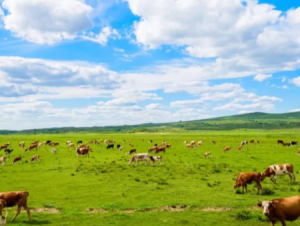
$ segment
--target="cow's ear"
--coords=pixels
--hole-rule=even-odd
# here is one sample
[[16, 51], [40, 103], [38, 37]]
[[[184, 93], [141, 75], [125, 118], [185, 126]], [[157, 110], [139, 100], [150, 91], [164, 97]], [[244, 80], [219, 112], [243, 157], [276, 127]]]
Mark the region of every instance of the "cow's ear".
[[275, 206], [272, 201], [270, 202], [269, 203], [269, 208], [274, 208]]

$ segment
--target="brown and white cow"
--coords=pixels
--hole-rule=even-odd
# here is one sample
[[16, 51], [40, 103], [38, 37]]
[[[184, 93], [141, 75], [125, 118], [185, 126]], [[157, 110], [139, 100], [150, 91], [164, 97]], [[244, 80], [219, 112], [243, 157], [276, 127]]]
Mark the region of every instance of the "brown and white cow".
[[30, 210], [28, 206], [27, 205], [27, 201], [29, 194], [27, 191], [19, 191], [17, 192], [6, 192], [0, 193], [0, 199], [5, 201], [7, 207], [12, 207], [16, 205], [18, 205], [17, 211], [15, 215], [12, 220], [13, 221], [14, 221], [21, 211], [22, 206], [27, 212], [28, 216], [28, 220], [30, 220]]
[[143, 161], [145, 161], [145, 165], [149, 164], [150, 159], [150, 155], [149, 157], [148, 153], [138, 153], [140, 154], [135, 154], [129, 161], [129, 166], [132, 162], [136, 162], [136, 166], [138, 163], [138, 162]]
[[161, 166], [162, 162], [162, 156], [150, 156], [150, 160], [152, 161], [152, 165], [155, 165], [155, 162], [158, 161], [159, 161]]
[[75, 151], [77, 152], [77, 157], [79, 157], [81, 155], [86, 157], [87, 155], [89, 158], [89, 152], [92, 150], [89, 148], [79, 148]]
[[198, 141], [197, 144], [199, 148], [203, 143], [203, 141]]
[[68, 148], [73, 147], [75, 148], [75, 144], [71, 142], [70, 144], [69, 142], [68, 146], [67, 144]]
[[116, 142], [113, 140], [104, 140], [104, 143], [109, 144], [114, 144]]
[[0, 165], [1, 163], [4, 167], [5, 161], [8, 159], [4, 156], [0, 158]]
[[185, 146], [186, 150], [188, 148], [194, 148], [194, 145], [190, 144], [186, 144]]
[[260, 191], [262, 195], [262, 187], [260, 183], [262, 175], [260, 172], [243, 172], [245, 173], [240, 173], [237, 178], [236, 181], [235, 186], [234, 184], [234, 189], [239, 188], [237, 187], [242, 187], [242, 190], [243, 194], [245, 189], [247, 194], [247, 184], [256, 183], [257, 185], [257, 189], [258, 189], [257, 193], [258, 195]]
[[207, 157], [211, 156], [211, 152], [206, 152], [204, 155], [205, 158], [209, 158]]
[[123, 145], [122, 147], [121, 145], [118, 149], [120, 150], [118, 151], [123, 151], [124, 149]]
[[4, 209], [7, 205], [6, 201], [2, 199], [0, 199], [0, 226], [6, 226], [8, 216], [8, 212], [6, 209], [6, 213], [5, 217], [2, 217], [2, 213]]
[[137, 150], [135, 149], [130, 150], [127, 154], [126, 152], [126, 155], [130, 155], [134, 153], [136, 153]]
[[242, 146], [246, 145], [247, 143], [248, 145], [248, 141], [243, 141], [239, 144]]
[[26, 152], [29, 151], [33, 149], [36, 149], [37, 152], [38, 144], [39, 143], [35, 143], [33, 144], [32, 144], [28, 147], [30, 148], [26, 148], [24, 151]]
[[5, 149], [11, 144], [8, 143], [0, 146], [0, 150]]
[[298, 219], [300, 215], [300, 196], [295, 196], [291, 197], [278, 199], [274, 199], [270, 201], [261, 201], [256, 205], [259, 207], [263, 208], [263, 214], [268, 217], [271, 223], [271, 226], [274, 226], [277, 222], [281, 222], [282, 226], [286, 226], [286, 221], [294, 221]]
[[272, 165], [268, 167], [262, 175], [261, 180], [263, 181], [266, 177], [270, 177], [270, 180], [274, 183], [276, 183], [276, 176], [283, 176], [288, 174], [290, 178], [293, 182], [295, 182], [295, 178], [293, 166], [292, 164], [281, 164], [277, 165]]
[[33, 162], [37, 160], [40, 160], [40, 156], [39, 155], [36, 155], [32, 156], [32, 157], [30, 161], [31, 162]]
[[191, 145], [195, 145], [196, 144], [195, 141], [191, 141], [190, 143]]
[[231, 147], [227, 146], [225, 146], [223, 150], [224, 153], [230, 151], [231, 149]]
[[19, 145], [19, 147], [24, 148], [25, 146], [25, 142], [20, 142]]
[[17, 157], [13, 160], [12, 164], [16, 163], [17, 162], [22, 162], [22, 157]]

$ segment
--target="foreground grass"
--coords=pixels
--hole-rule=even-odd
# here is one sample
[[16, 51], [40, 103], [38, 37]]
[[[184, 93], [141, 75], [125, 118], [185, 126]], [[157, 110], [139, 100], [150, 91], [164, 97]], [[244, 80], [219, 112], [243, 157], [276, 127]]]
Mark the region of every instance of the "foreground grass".
[[[300, 141], [299, 131], [290, 130], [273, 132], [255, 131], [211, 132], [199, 133], [175, 134], [77, 134], [53, 135], [7, 136], [0, 137], [0, 144], [10, 142], [15, 150], [5, 166], [0, 166], [0, 191], [26, 190], [30, 192], [28, 204], [32, 208], [55, 208], [59, 210], [59, 214], [47, 213], [32, 213], [32, 220], [27, 222], [26, 213], [21, 213], [17, 220], [10, 225], [150, 225], [217, 225], [268, 225], [266, 219], [262, 214], [261, 210], [254, 208], [258, 199], [268, 200], [273, 198], [293, 196], [299, 194], [299, 184], [291, 184], [288, 177], [281, 177], [277, 179], [278, 184], [274, 185], [267, 178], [262, 184], [265, 194], [261, 196], [256, 195], [256, 188], [253, 184], [248, 187], [249, 194], [235, 194], [232, 187], [239, 172], [248, 171], [264, 171], [270, 164], [289, 163], [294, 164], [296, 179], [300, 180], [300, 164], [298, 159], [296, 147], [289, 148], [276, 145], [277, 139]], [[159, 145], [163, 139], [173, 145], [163, 156], [163, 165], [154, 167], [142, 165], [135, 167], [134, 165], [128, 166], [129, 157], [124, 154], [130, 150], [129, 141], [130, 139], [140, 153], [146, 152], [152, 145], [147, 142], [151, 139]], [[93, 151], [90, 158], [77, 158], [74, 149], [68, 149], [64, 142], [68, 140], [76, 141], [81, 139], [86, 142], [92, 139], [115, 139], [117, 144], [125, 146], [125, 151], [105, 150], [104, 146], [92, 145]], [[41, 141], [49, 139], [61, 143], [56, 154], [52, 154], [49, 147], [43, 147], [38, 152], [34, 151], [25, 154], [17, 145], [20, 141], [31, 142], [36, 139]], [[20, 155], [27, 161], [37, 153], [41, 156], [41, 161], [32, 164], [27, 163], [12, 165], [12, 159]], [[195, 149], [184, 149], [183, 140], [203, 140], [203, 146]], [[242, 151], [235, 151], [241, 140], [259, 139], [260, 144], [250, 144]], [[222, 151], [224, 146], [232, 146], [233, 150], [225, 155]], [[212, 152], [212, 157], [208, 159], [203, 159], [203, 154], [208, 151]], [[10, 208], [9, 217], [13, 216], [16, 208]], [[216, 146], [211, 143], [212, 139], [217, 141]], [[296, 221], [292, 225], [300, 225], [300, 221]], [[175, 205], [178, 209], [168, 208]], [[126, 143], [121, 142], [125, 139]]]

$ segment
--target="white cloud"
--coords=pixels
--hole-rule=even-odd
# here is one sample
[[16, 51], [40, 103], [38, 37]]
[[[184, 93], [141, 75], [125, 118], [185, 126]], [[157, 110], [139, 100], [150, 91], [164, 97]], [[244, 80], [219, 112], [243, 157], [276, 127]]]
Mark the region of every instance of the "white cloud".
[[262, 82], [263, 81], [267, 79], [272, 77], [272, 75], [270, 74], [259, 74], [255, 76], [254, 79], [256, 81]]
[[111, 29], [113, 28], [107, 26], [107, 27], [102, 28], [101, 32], [98, 34], [97, 35], [93, 33], [92, 32], [82, 36], [83, 39], [98, 43], [102, 45], [106, 45], [108, 41], [109, 38], [114, 38], [112, 39], [119, 38], [120, 38], [120, 36], [118, 32], [114, 29]]
[[300, 112], [300, 108], [298, 109], [293, 109], [289, 112]]
[[300, 87], [300, 76], [295, 78], [294, 78], [290, 80], [290, 83], [292, 83], [297, 86]]
[[93, 9], [80, 0], [64, 0], [60, 1], [46, 0], [28, 0], [24, 1], [14, 0], [4, 0], [2, 5], [9, 13], [3, 17], [4, 25], [5, 29], [9, 30], [16, 36], [24, 39], [30, 42], [41, 44], [53, 44], [61, 41], [65, 39], [74, 39], [80, 31], [82, 32], [92, 27], [93, 23], [89, 15]]

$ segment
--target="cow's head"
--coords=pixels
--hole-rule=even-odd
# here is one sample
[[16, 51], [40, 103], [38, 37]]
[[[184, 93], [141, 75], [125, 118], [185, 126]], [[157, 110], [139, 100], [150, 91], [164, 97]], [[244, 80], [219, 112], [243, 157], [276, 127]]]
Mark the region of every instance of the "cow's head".
[[265, 216], [269, 216], [270, 215], [270, 211], [275, 208], [275, 207], [272, 201], [261, 201], [256, 205], [259, 207], [263, 208], [263, 213]]
[[266, 177], [270, 177], [273, 173], [273, 169], [270, 167], [268, 167], [261, 175], [261, 181], [263, 181]]

